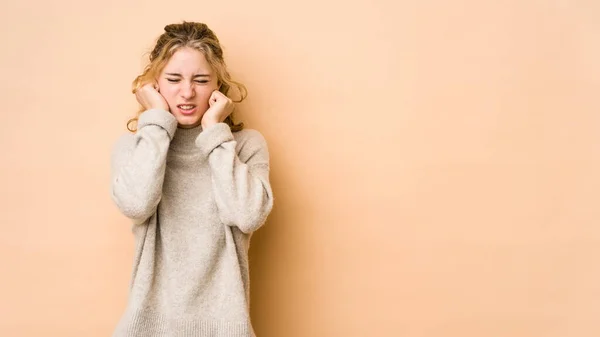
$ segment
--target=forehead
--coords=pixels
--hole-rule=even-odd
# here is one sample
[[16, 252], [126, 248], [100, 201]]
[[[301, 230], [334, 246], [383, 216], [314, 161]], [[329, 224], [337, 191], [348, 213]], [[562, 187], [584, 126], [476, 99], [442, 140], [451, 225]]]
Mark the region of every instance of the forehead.
[[185, 47], [177, 50], [169, 60], [162, 72], [189, 74], [202, 73], [207, 74], [212, 72], [212, 68], [206, 59], [203, 53], [195, 49]]

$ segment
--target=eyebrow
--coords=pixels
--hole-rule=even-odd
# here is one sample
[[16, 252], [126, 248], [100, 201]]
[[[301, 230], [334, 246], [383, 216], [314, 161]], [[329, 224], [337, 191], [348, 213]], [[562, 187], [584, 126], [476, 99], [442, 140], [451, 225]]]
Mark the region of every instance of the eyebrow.
[[[180, 77], [184, 77], [181, 74], [177, 73], [164, 73], [167, 75]], [[198, 75], [194, 75], [193, 78], [200, 77], [210, 77], [210, 75], [208, 74], [196, 74]]]

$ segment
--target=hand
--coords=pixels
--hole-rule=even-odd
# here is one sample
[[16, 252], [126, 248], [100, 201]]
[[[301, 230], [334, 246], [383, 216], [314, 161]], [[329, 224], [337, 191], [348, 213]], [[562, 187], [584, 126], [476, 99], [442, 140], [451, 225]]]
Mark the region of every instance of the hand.
[[223, 122], [233, 111], [234, 107], [233, 101], [218, 90], [214, 90], [211, 95], [209, 99], [209, 108], [204, 114], [201, 122], [203, 129], [205, 129], [215, 124]]
[[145, 110], [154, 109], [162, 109], [168, 111], [170, 111], [168, 104], [165, 99], [160, 93], [157, 88], [156, 84], [146, 84], [137, 90], [135, 93], [137, 101], [143, 106]]

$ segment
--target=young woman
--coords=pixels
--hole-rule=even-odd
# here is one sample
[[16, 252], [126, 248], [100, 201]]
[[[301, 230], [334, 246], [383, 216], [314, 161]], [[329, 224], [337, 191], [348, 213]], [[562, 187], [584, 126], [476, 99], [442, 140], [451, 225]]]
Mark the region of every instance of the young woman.
[[[251, 234], [264, 223], [273, 206], [273, 197], [269, 179], [269, 154], [265, 139], [257, 130], [243, 129], [243, 124], [235, 124], [232, 115], [235, 103], [246, 97], [245, 86], [232, 80], [227, 70], [219, 40], [204, 23], [185, 22], [166, 26], [150, 55], [148, 67], [133, 81], [133, 91], [143, 109], [127, 125], [129, 131], [116, 142], [111, 159], [111, 195], [119, 210], [133, 222], [132, 229], [136, 244], [128, 305], [114, 333], [115, 337], [201, 336], [244, 337], [254, 336], [249, 314], [249, 285], [248, 252]], [[237, 87], [240, 99], [234, 102], [229, 96], [231, 87]]]

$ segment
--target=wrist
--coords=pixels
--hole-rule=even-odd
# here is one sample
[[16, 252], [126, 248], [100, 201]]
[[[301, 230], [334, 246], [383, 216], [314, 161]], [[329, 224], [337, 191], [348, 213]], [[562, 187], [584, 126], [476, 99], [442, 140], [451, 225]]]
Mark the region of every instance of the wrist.
[[166, 111], [170, 113], [170, 110], [168, 106], [156, 105], [152, 105], [146, 110], [150, 110], [153, 109], [151, 110], [157, 109]]
[[202, 129], [207, 129], [215, 125], [219, 123], [216, 121], [202, 121], [201, 123]]

